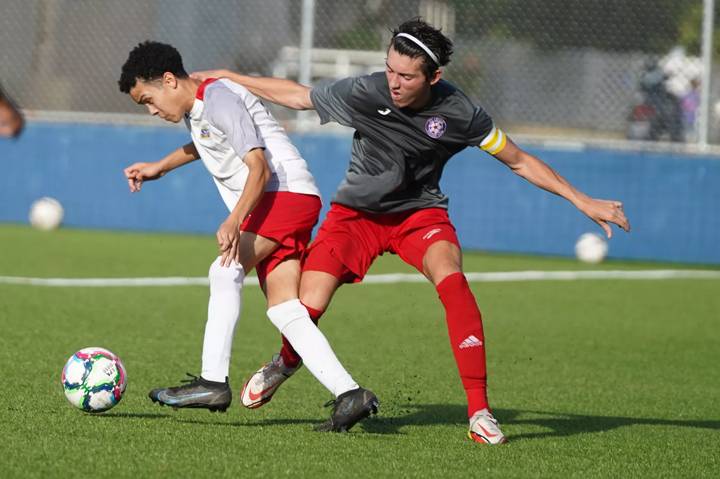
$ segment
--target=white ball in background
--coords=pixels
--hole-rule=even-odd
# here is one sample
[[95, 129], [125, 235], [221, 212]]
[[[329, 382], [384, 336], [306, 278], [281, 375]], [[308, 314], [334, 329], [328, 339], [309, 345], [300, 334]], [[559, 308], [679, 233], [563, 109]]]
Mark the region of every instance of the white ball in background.
[[577, 258], [581, 261], [586, 263], [595, 264], [602, 262], [606, 256], [608, 251], [608, 245], [604, 238], [597, 234], [593, 233], [585, 233], [580, 236], [575, 245], [575, 253]]
[[44, 197], [35, 201], [32, 205], [30, 210], [29, 219], [32, 226], [38, 229], [46, 231], [53, 230], [59, 227], [63, 219], [64, 213], [63, 207], [56, 199], [48, 197]]

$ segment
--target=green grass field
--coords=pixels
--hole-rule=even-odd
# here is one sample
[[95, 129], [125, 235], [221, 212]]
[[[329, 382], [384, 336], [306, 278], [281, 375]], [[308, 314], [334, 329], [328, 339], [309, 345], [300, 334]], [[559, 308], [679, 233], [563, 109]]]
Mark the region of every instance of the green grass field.
[[[483, 313], [488, 346], [491, 401], [510, 443], [497, 447], [484, 447], [467, 440], [464, 396], [448, 343], [441, 306], [430, 284], [353, 285], [341, 288], [321, 326], [343, 362], [361, 384], [375, 391], [381, 400], [381, 414], [343, 435], [312, 432], [312, 427], [330, 414], [322, 405], [330, 396], [304, 369], [286, 383], [270, 404], [252, 412], [235, 403], [226, 414], [159, 408], [145, 396], [149, 388], [176, 384], [187, 372], [198, 372], [208, 292], [205, 287], [81, 288], [0, 285], [0, 476], [5, 477], [200, 477], [351, 476], [406, 477], [719, 477], [720, 461], [720, 280], [699, 280], [617, 280], [472, 283]], [[115, 233], [66, 230], [43, 234], [21, 226], [0, 226], [0, 276], [71, 277], [204, 276], [215, 253], [212, 237]], [[75, 350], [89, 346], [107, 347], [122, 357], [130, 379], [124, 399], [115, 409], [100, 415], [86, 415], [65, 402], [59, 378], [64, 362]], [[278, 350], [278, 335], [266, 317], [260, 288], [249, 286], [245, 289], [244, 313], [236, 334], [230, 382], [236, 394], [245, 377]], [[592, 269], [567, 259], [467, 254], [465, 271], [559, 270]], [[411, 271], [394, 258], [382, 258], [371, 272]], [[615, 269], [673, 268], [678, 266], [609, 262], [598, 268]]]

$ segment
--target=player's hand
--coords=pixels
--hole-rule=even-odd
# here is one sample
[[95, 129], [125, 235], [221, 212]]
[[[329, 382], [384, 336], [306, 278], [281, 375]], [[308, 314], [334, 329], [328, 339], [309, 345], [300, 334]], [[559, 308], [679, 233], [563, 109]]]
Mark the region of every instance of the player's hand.
[[192, 72], [189, 76], [193, 79], [201, 81], [204, 81], [210, 78], [220, 78], [228, 76], [228, 71], [224, 69], [217, 69], [213, 70], [208, 70]]
[[123, 170], [128, 182], [131, 193], [141, 191], [142, 183], [147, 180], [155, 180], [163, 175], [162, 166], [157, 162], [149, 163], [139, 162], [131, 165]]
[[226, 221], [221, 224], [216, 234], [221, 259], [220, 266], [230, 266], [233, 261], [239, 262], [239, 254], [238, 249], [240, 232], [239, 231], [239, 223], [234, 217], [230, 216]]
[[625, 215], [622, 202], [613, 200], [604, 200], [589, 198], [579, 205], [579, 209], [591, 219], [603, 228], [608, 238], [612, 238], [612, 230], [609, 223], [615, 224], [627, 232], [630, 232], [630, 225], [628, 220]]

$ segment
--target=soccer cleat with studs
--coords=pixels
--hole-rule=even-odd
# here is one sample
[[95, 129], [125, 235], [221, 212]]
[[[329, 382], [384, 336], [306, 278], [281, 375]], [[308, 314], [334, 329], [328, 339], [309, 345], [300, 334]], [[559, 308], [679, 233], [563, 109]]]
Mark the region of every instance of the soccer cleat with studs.
[[506, 438], [502, 432], [497, 421], [487, 408], [476, 412], [470, 419], [470, 425], [468, 433], [468, 437], [474, 441], [479, 443], [495, 445], [507, 442]]
[[289, 367], [285, 365], [281, 354], [275, 354], [270, 362], [266, 363], [247, 380], [241, 391], [241, 401], [244, 406], [251, 409], [258, 408], [270, 401], [280, 385], [286, 381], [291, 376], [302, 366], [302, 361], [294, 367]]
[[227, 380], [223, 383], [205, 380], [204, 378], [195, 376], [188, 373], [187, 375], [192, 379], [181, 380], [185, 384], [175, 387], [159, 388], [151, 390], [148, 395], [151, 400], [158, 403], [163, 406], [166, 405], [174, 409], [183, 408], [204, 408], [214, 412], [218, 411], [225, 412], [231, 403], [232, 399], [232, 395], [230, 387]]
[[378, 413], [379, 401], [373, 392], [362, 388], [352, 390], [348, 391], [340, 395], [334, 400], [327, 403], [326, 406], [333, 405], [333, 409], [329, 420], [317, 426], [314, 430], [324, 432], [346, 432], [352, 428], [355, 424], [371, 415]]

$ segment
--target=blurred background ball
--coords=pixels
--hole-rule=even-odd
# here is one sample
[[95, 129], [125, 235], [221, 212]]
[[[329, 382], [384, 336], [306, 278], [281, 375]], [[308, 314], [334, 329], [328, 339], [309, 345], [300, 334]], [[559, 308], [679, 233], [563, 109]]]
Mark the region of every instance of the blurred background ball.
[[44, 197], [35, 201], [32, 205], [30, 210], [29, 219], [32, 226], [38, 229], [46, 231], [53, 230], [59, 227], [63, 220], [64, 212], [62, 205], [56, 199], [49, 197]]
[[575, 246], [575, 253], [577, 258], [581, 261], [586, 263], [595, 264], [602, 262], [606, 257], [608, 250], [608, 245], [604, 238], [597, 234], [593, 233], [584, 233], [578, 239]]

